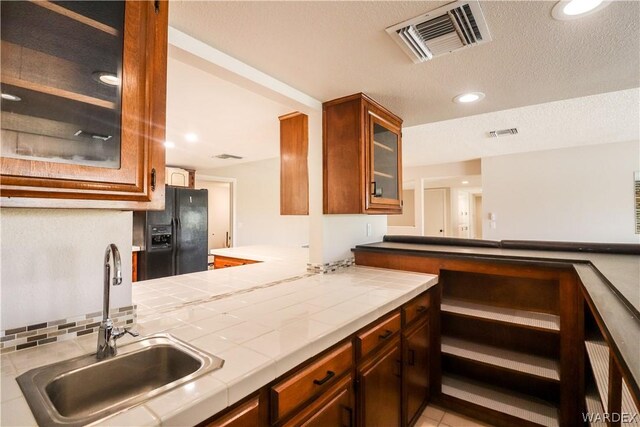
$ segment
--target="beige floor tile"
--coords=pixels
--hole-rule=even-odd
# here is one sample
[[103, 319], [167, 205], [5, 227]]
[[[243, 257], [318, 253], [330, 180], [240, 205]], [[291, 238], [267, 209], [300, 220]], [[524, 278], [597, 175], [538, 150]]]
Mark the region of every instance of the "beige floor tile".
[[490, 427], [490, 424], [485, 424], [481, 422], [465, 416], [458, 414], [450, 412], [445, 412], [441, 422], [440, 426], [446, 425], [452, 427]]
[[418, 419], [418, 420], [414, 426], [415, 427], [436, 427], [439, 425], [438, 421], [422, 416]]
[[443, 416], [444, 416], [445, 411], [441, 409], [438, 407], [432, 405], [428, 405], [425, 409], [421, 415], [421, 417], [424, 417], [432, 419], [432, 420], [441, 421]]

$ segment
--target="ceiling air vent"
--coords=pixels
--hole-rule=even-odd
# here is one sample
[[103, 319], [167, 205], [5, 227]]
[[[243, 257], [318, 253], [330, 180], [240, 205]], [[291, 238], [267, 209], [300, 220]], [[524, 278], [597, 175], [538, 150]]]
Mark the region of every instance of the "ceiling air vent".
[[224, 159], [243, 159], [243, 157], [229, 154], [223, 153], [225, 154], [222, 154], [214, 156], [215, 158]]
[[478, 0], [470, 1], [457, 1], [443, 7], [390, 27], [386, 29], [389, 34], [415, 63], [419, 63], [461, 49], [491, 41], [491, 37]]
[[491, 137], [496, 138], [502, 136], [514, 135], [518, 134], [518, 132], [517, 128], [512, 128], [508, 129], [496, 130], [488, 132], [489, 137]]

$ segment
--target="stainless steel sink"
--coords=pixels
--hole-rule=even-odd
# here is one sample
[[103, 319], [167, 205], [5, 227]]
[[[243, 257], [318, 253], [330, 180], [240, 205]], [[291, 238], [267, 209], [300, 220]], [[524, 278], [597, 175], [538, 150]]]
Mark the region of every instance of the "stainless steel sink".
[[19, 376], [17, 380], [39, 425], [44, 426], [64, 425], [68, 426], [85, 425], [132, 407], [223, 366], [223, 360], [200, 350], [167, 334], [158, 334], [121, 346], [117, 356], [98, 361], [94, 353], [31, 370]]

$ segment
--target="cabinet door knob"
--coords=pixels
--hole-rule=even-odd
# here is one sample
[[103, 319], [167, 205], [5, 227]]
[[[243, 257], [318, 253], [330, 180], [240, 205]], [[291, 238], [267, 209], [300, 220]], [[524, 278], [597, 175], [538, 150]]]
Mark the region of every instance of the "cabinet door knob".
[[160, 2], [159, 0], [155, 0], [154, 3], [154, 9], [156, 14], [159, 14], [160, 10]]

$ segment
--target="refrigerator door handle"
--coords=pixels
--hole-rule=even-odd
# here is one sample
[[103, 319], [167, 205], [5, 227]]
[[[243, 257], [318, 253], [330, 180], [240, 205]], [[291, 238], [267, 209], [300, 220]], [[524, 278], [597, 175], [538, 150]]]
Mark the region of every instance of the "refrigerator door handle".
[[179, 240], [178, 235], [177, 219], [172, 217], [171, 222], [173, 230], [172, 237], [173, 235], [172, 248], [172, 258], [171, 256], [172, 264], [172, 268], [173, 274], [178, 274], [177, 269], [177, 256]]

